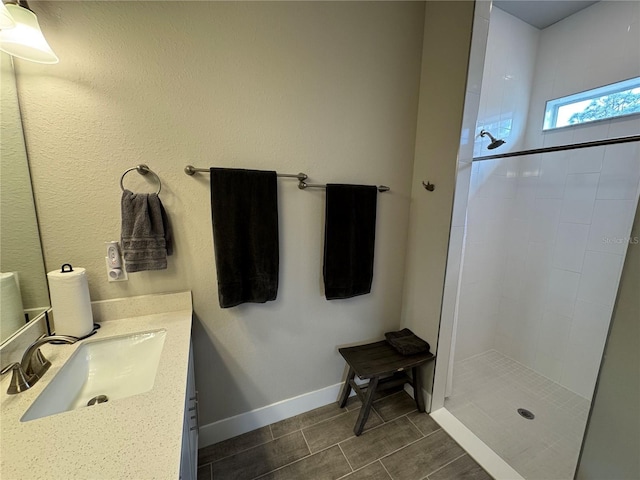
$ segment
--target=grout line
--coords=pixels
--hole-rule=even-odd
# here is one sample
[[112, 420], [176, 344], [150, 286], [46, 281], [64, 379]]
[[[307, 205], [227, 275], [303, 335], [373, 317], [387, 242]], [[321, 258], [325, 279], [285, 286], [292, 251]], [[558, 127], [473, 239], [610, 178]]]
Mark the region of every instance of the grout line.
[[416, 443], [424, 439], [426, 437], [421, 437], [417, 439], [406, 444], [401, 447], [386, 454], [379, 458], [378, 460], [381, 460], [390, 456], [399, 451]]
[[381, 465], [389, 477], [389, 478], [393, 479], [392, 475], [390, 473], [387, 469], [386, 467], [381, 460], [382, 459], [378, 459], [378, 461]]
[[[299, 431], [301, 433], [309, 451], [309, 454], [303, 456], [293, 461], [274, 469], [264, 473], [258, 476], [253, 478], [253, 480], [257, 480], [266, 476], [272, 473], [283, 469], [294, 464], [311, 457], [316, 454], [311, 453], [311, 451], [302, 432], [302, 430], [297, 430], [291, 433], [296, 433]], [[315, 453], [319, 453], [327, 449], [325, 449]], [[281, 438], [283, 437], [278, 437]]]
[[[234, 456], [248, 451], [249, 450], [265, 445], [278, 439], [271, 439], [273, 440], [268, 440], [266, 441], [238, 451], [229, 455], [227, 455], [216, 460], [208, 462], [212, 465], [216, 463]], [[277, 438], [279, 439], [283, 438], [296, 432], [296, 431], [295, 431]], [[235, 438], [237, 437], [233, 437], [231, 438]]]
[[[355, 435], [352, 435], [342, 440], [320, 450], [316, 452], [312, 452], [307, 440], [304, 434], [303, 430], [312, 427], [316, 426], [329, 421], [334, 420], [339, 417], [349, 414], [350, 412], [360, 410], [361, 406], [350, 411], [345, 407], [341, 413], [318, 422], [310, 425], [308, 425], [303, 428], [295, 430], [280, 436], [276, 438], [273, 433], [272, 424], [268, 424], [270, 434], [272, 438], [271, 439], [251, 446], [242, 450], [239, 450], [233, 453], [212, 461], [202, 464], [198, 463], [198, 468], [205, 465], [210, 464], [211, 473], [213, 470], [213, 464], [245, 452], [254, 448], [260, 447], [265, 445], [276, 440], [281, 439], [287, 436], [295, 433], [299, 430], [301, 432], [306, 444], [310, 454], [286, 465], [285, 466], [289, 465], [309, 456], [319, 453], [332, 447], [351, 438], [355, 438]], [[408, 413], [395, 418], [386, 423], [382, 416], [374, 409], [373, 404], [371, 409], [374, 415], [376, 415], [382, 423], [372, 428], [365, 430], [367, 431], [372, 430], [386, 424], [396, 420], [403, 416], [406, 416], [409, 412]], [[390, 395], [387, 395], [375, 401], [377, 401], [402, 393], [402, 391], [398, 391]], [[284, 466], [276, 469], [284, 468]], [[236, 438], [235, 436], [231, 438]], [[221, 441], [217, 443], [222, 443]], [[206, 446], [202, 448], [207, 448]], [[267, 474], [263, 474], [262, 476]], [[289, 417], [294, 418], [295, 417]]]
[[379, 461], [379, 459], [376, 459], [360, 467], [352, 472], [342, 476], [335, 480], [339, 480], [346, 477], [352, 473], [354, 473], [364, 469]]
[[466, 455], [468, 455], [466, 451], [464, 451], [464, 453], [442, 466], [426, 475], [422, 480], [428, 479], [428, 477], [441, 470], [447, 466], [458, 460]]
[[426, 436], [420, 429], [408, 416], [408, 414], [405, 415], [405, 416], [409, 421], [418, 431], [423, 437], [424, 438]]
[[338, 444], [337, 444], [340, 450], [348, 464], [352, 471], [353, 472], [355, 471], [348, 458], [342, 449], [342, 448], [339, 442]]
[[209, 463], [202, 465], [198, 465], [197, 471], [204, 467], [208, 467], [208, 476], [207, 480], [211, 480], [213, 479], [212, 464], [210, 463]]
[[300, 429], [300, 432], [303, 438], [308, 449], [310, 454], [314, 454], [313, 453], [307, 440], [302, 429]]

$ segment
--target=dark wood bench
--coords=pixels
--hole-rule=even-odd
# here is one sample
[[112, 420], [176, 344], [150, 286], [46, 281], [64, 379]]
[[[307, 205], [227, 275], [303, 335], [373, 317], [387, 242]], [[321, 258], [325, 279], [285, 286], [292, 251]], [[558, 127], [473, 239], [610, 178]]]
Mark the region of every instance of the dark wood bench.
[[[352, 388], [363, 403], [354, 430], [356, 436], [360, 435], [369, 416], [375, 393], [407, 383], [412, 385], [417, 408], [421, 412], [425, 412], [425, 406], [419, 372], [419, 366], [433, 359], [434, 355], [430, 351], [413, 355], [402, 355], [385, 341], [381, 341], [373, 343], [350, 347], [340, 348], [339, 351], [349, 366], [349, 370], [341, 392], [339, 401], [341, 408], [345, 407]], [[369, 379], [368, 384], [360, 386], [356, 384], [354, 378], [356, 374], [361, 380]], [[406, 373], [410, 368], [412, 372], [411, 377]]]

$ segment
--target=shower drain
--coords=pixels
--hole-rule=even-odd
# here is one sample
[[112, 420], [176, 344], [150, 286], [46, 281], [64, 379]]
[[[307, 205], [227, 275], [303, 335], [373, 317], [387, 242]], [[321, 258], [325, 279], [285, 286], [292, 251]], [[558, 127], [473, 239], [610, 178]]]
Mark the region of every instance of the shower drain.
[[533, 420], [535, 417], [535, 416], [532, 412], [528, 410], [523, 408], [518, 408], [520, 409], [517, 409], [518, 414], [520, 415], [524, 418], [529, 420]]

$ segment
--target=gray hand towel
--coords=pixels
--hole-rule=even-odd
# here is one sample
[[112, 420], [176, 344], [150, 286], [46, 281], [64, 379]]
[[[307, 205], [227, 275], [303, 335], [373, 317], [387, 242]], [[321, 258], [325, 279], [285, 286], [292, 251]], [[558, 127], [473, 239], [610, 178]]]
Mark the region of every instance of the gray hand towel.
[[172, 254], [172, 231], [164, 208], [157, 194], [135, 194], [126, 189], [122, 194], [121, 207], [122, 224], [121, 237], [121, 244], [126, 265], [126, 271], [130, 273], [148, 270], [159, 270], [167, 268], [167, 256]]

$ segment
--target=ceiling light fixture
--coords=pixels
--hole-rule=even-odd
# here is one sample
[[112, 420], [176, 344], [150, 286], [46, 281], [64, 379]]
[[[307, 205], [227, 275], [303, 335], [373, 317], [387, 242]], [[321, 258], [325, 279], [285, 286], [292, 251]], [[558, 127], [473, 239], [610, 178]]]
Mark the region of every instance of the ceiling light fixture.
[[38, 63], [51, 64], [58, 63], [59, 59], [48, 44], [39, 26], [37, 18], [35, 14], [29, 7], [26, 0], [17, 0], [13, 3], [7, 3], [6, 8], [9, 12], [15, 23], [15, 27], [10, 29], [4, 29], [0, 30], [0, 49], [13, 56]]
[[13, 28], [15, 27], [15, 23], [9, 12], [4, 4], [0, 0], [0, 30]]

